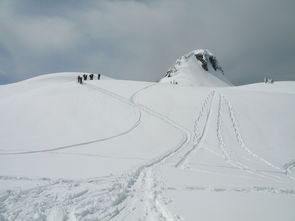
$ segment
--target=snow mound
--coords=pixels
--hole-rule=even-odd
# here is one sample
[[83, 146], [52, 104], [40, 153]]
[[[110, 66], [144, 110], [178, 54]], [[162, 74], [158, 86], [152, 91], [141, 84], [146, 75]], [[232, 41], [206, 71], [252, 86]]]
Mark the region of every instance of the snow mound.
[[[108, 79], [102, 75], [99, 81], [96, 73], [94, 80], [85, 80], [82, 85], [77, 83], [77, 76], [85, 73], [57, 73], [38, 77], [13, 84], [0, 86], [0, 221], [59, 221], [96, 220], [121, 221], [156, 220], [175, 221], [196, 220], [245, 221], [276, 220], [294, 221], [295, 189], [295, 120], [294, 116], [295, 102], [295, 82], [276, 82], [272, 84], [261, 83], [236, 87], [204, 87], [176, 86], [162, 83], [129, 81]], [[200, 70], [209, 75], [203, 68], [200, 64]], [[213, 84], [213, 79], [207, 79]]]
[[192, 51], [186, 55], [182, 56], [177, 60], [175, 65], [168, 70], [164, 78], [159, 81], [163, 83], [177, 84], [189, 86], [229, 86], [233, 85], [224, 77], [224, 72], [217, 59], [209, 50], [205, 49], [198, 49]]

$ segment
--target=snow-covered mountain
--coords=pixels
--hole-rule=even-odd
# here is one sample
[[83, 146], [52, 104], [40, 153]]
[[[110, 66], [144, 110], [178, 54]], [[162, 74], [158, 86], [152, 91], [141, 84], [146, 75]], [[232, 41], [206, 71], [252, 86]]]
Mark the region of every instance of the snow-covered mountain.
[[224, 77], [224, 72], [217, 59], [209, 50], [205, 49], [199, 49], [192, 51], [186, 55], [182, 56], [178, 59], [177, 58], [176, 64], [169, 69], [166, 74], [165, 77], [160, 80], [161, 83], [166, 83], [183, 85], [188, 86], [229, 86], [233, 85]]
[[[294, 116], [295, 102], [295, 82], [276, 82], [272, 84], [259, 83], [237, 87], [201, 87], [179, 86], [161, 83], [115, 80], [104, 77], [97, 79], [84, 81], [82, 85], [77, 83], [77, 76], [81, 73], [60, 73], [41, 76], [13, 84], [0, 86], [0, 221], [75, 221], [79, 220], [126, 221], [179, 221], [202, 220], [246, 221], [277, 220], [292, 221], [295, 217], [295, 120]], [[219, 81], [212, 78], [212, 85]]]

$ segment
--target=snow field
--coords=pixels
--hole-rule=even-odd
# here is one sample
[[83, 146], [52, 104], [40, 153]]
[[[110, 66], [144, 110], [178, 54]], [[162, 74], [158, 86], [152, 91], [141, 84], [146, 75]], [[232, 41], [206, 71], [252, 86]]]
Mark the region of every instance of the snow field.
[[[292, 110], [295, 106], [293, 93], [283, 90], [279, 91], [256, 86], [221, 88], [189, 87], [142, 82], [121, 81], [106, 79], [99, 81], [88, 81], [83, 85], [78, 85], [75, 81], [76, 72], [45, 76], [11, 85], [0, 87], [0, 107], [1, 131], [2, 136], [0, 148], [0, 220], [140, 220], [144, 221], [161, 220], [165, 221], [194, 220], [293, 220], [295, 216], [294, 209], [295, 197], [294, 162], [295, 156], [293, 131], [295, 124]], [[14, 138], [14, 127], [20, 134], [19, 140]], [[23, 117], [17, 117], [24, 107]], [[280, 83], [276, 81], [276, 88], [280, 88]], [[50, 107], [56, 107], [55, 113]]]

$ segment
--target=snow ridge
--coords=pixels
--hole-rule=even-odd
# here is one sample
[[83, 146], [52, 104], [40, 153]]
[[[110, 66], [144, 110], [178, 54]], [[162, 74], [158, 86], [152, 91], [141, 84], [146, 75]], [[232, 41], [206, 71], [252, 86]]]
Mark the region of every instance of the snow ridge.
[[159, 81], [163, 83], [177, 84], [191, 86], [231, 86], [231, 83], [223, 76], [224, 72], [216, 57], [207, 49], [197, 49], [185, 55], [180, 57], [176, 62], [174, 66], [169, 69], [164, 77]]
[[176, 64], [169, 69], [166, 74], [165, 77], [171, 77], [176, 75], [178, 71], [182, 67], [183, 63], [188, 62], [191, 58], [196, 59], [201, 63], [202, 67], [205, 71], [208, 71], [213, 69], [215, 71], [220, 71], [223, 75], [224, 73], [224, 72], [217, 59], [208, 49], [196, 49], [183, 56], [182, 56], [176, 60]]

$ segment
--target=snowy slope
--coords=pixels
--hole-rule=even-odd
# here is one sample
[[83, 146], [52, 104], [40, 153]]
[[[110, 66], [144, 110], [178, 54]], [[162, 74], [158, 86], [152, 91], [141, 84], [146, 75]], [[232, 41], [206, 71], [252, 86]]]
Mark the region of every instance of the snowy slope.
[[275, 84], [256, 84], [237, 87], [193, 87], [156, 83], [114, 80], [104, 77], [100, 80], [87, 81], [82, 85], [77, 84], [76, 79], [77, 73], [62, 73], [48, 75], [13, 84], [0, 87], [0, 220], [127, 220], [168, 220], [294, 220], [295, 190], [295, 119], [293, 115], [295, 104], [295, 82], [275, 82]]
[[198, 49], [193, 51], [192, 51], [186, 55], [182, 56], [177, 60], [175, 65], [168, 70], [164, 78], [159, 81], [162, 83], [166, 83], [183, 85], [188, 86], [208, 86], [223, 87], [232, 85], [224, 76], [223, 70], [218, 62], [217, 58], [207, 49]]

